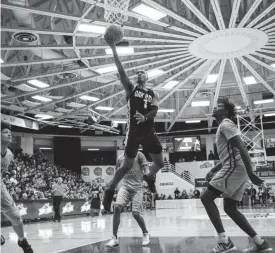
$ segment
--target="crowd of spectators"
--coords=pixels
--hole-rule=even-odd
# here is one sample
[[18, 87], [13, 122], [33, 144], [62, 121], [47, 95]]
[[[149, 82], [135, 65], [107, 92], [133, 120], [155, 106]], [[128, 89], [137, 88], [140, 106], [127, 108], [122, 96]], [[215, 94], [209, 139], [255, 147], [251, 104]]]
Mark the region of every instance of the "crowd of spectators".
[[275, 186], [271, 187], [269, 187], [265, 184], [263, 183], [260, 187], [256, 188], [251, 184], [246, 188], [243, 197], [242, 201], [239, 204], [240, 207], [245, 207], [250, 206], [254, 207], [259, 206], [275, 206]]
[[87, 198], [87, 195], [91, 188], [91, 184], [85, 182], [73, 172], [62, 167], [53, 165], [49, 160], [47, 160], [39, 150], [32, 155], [25, 154], [21, 151], [15, 153], [14, 161], [13, 162], [3, 176], [3, 181], [14, 200], [30, 200], [47, 199], [52, 198], [52, 192], [51, 194], [52, 186], [58, 177], [62, 178], [64, 183], [69, 189], [65, 197], [71, 199]]

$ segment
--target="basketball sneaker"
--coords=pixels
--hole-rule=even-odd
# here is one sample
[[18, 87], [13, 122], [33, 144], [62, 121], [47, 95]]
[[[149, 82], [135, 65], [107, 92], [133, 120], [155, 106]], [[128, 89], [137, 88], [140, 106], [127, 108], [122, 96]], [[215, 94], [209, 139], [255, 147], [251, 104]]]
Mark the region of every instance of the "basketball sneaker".
[[236, 250], [236, 248], [230, 238], [228, 238], [228, 243], [218, 242], [217, 245], [211, 250], [207, 252], [209, 253], [226, 253], [231, 251]]
[[255, 252], [260, 253], [272, 252], [273, 251], [269, 244], [266, 240], [262, 240], [264, 241], [261, 245], [253, 243], [253, 246], [247, 249], [243, 250], [244, 253], [248, 253], [252, 252], [251, 253]]
[[24, 253], [33, 253], [33, 251], [31, 247], [25, 237], [23, 240], [23, 241], [18, 240], [18, 244], [20, 248], [21, 247], [23, 249]]
[[147, 246], [150, 242], [150, 237], [149, 233], [144, 233], [143, 235], [142, 246]]
[[156, 191], [155, 182], [155, 177], [149, 178], [148, 175], [144, 175], [143, 178], [143, 179], [148, 185], [149, 190], [153, 193], [157, 192]]
[[106, 244], [106, 247], [115, 247], [119, 246], [119, 242], [117, 238], [115, 237], [117, 236], [112, 236], [111, 240]]
[[1, 234], [1, 245], [4, 245], [5, 243], [5, 239]]
[[113, 200], [114, 190], [112, 190], [106, 189], [104, 193], [103, 201], [102, 203], [104, 207], [105, 210], [110, 212], [112, 200]]

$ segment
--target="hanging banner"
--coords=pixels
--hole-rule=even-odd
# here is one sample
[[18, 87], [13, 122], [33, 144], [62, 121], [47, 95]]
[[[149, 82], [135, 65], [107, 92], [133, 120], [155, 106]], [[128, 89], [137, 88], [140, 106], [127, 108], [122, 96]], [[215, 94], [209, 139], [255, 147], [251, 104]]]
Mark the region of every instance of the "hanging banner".
[[195, 178], [195, 187], [207, 187], [208, 183], [208, 181], [204, 178]]
[[215, 161], [213, 160], [210, 160], [208, 161], [199, 162], [198, 164], [200, 169], [210, 169], [214, 167], [215, 165]]
[[104, 185], [110, 181], [113, 178], [115, 170], [115, 166], [81, 166], [81, 170], [82, 178], [85, 182], [91, 182], [95, 180], [99, 182], [100, 184]]

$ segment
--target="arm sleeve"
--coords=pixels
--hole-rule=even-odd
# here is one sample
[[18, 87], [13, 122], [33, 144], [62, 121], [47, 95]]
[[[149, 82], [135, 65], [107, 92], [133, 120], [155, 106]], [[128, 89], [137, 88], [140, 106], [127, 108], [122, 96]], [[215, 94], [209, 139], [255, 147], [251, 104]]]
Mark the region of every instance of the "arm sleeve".
[[226, 121], [222, 122], [221, 129], [222, 134], [224, 135], [227, 140], [229, 140], [234, 137], [239, 135], [239, 136], [241, 135], [239, 130], [235, 124], [232, 121], [228, 120], [224, 120]]

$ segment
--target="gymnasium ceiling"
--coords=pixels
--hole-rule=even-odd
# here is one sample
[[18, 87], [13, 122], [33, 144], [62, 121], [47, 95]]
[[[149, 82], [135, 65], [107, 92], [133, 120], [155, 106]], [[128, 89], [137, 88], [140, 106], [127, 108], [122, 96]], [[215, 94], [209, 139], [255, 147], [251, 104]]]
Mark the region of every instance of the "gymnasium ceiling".
[[[249, 111], [255, 114], [260, 112], [267, 113], [275, 112], [275, 103], [254, 104], [255, 99], [272, 98], [275, 94], [275, 64], [275, 38], [275, 0], [158, 0], [130, 0], [128, 18], [124, 25], [124, 37], [135, 52], [120, 57], [130, 78], [141, 68], [147, 70], [157, 69], [163, 71], [160, 75], [150, 78], [149, 85], [160, 94], [160, 109], [170, 109], [174, 112], [159, 112], [155, 121], [168, 122], [166, 130], [171, 130], [174, 124], [188, 120], [200, 120], [208, 122], [208, 127], [212, 126], [211, 113], [219, 95], [231, 98], [239, 107], [241, 112]], [[115, 71], [100, 74], [96, 69], [113, 65], [112, 55], [106, 54], [107, 45], [100, 33], [80, 31], [80, 24], [107, 26], [104, 16], [104, 2], [99, 0], [3, 0], [1, 6], [1, 21], [2, 25], [1, 36], [1, 71], [2, 87], [1, 106], [2, 112], [21, 117], [38, 120], [34, 115], [41, 114], [52, 118], [39, 118], [41, 128], [48, 124], [73, 126], [79, 128], [86, 127], [82, 122], [89, 115], [93, 115], [99, 123], [103, 121], [125, 120], [126, 116], [124, 92]], [[141, 3], [162, 12], [165, 16], [159, 20], [154, 20], [131, 11]], [[191, 102], [210, 100], [210, 105], [205, 107], [192, 107]], [[47, 87], [40, 87], [30, 84], [31, 80], [42, 81]], [[255, 84], [247, 85], [243, 77], [255, 77]], [[164, 86], [170, 81], [176, 81], [176, 86], [167, 90]], [[218, 76], [214, 82], [205, 82], [211, 73]], [[90, 101], [79, 98], [84, 95], [95, 97], [98, 101]], [[111, 111], [99, 110], [98, 106], [113, 107]], [[41, 96], [48, 101], [37, 100], [37, 95]]]

